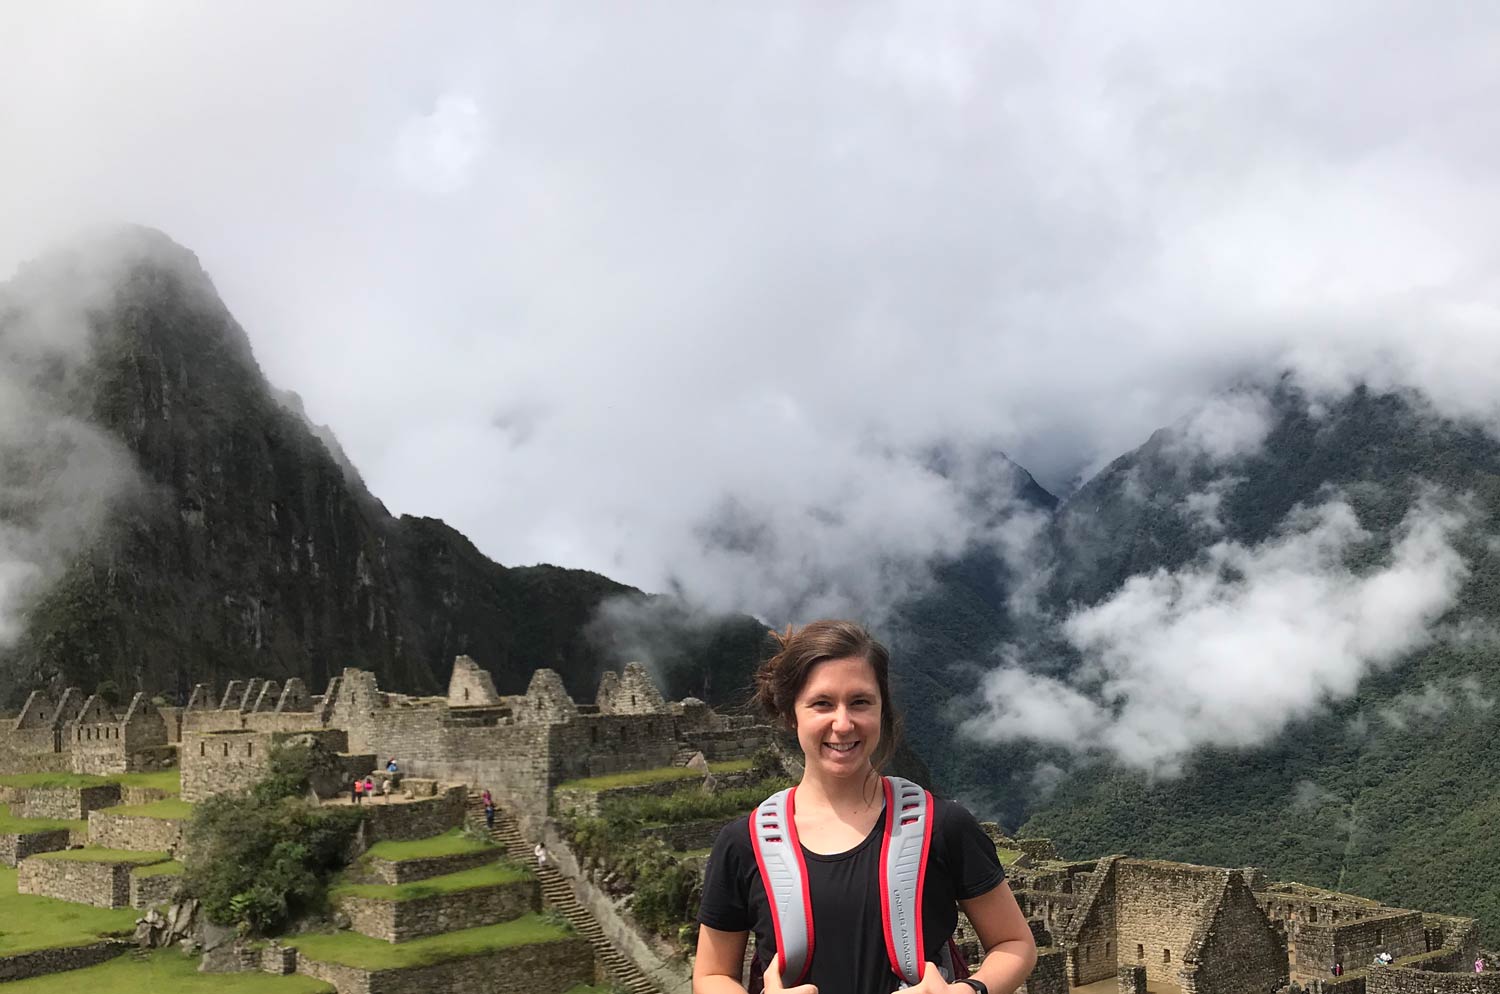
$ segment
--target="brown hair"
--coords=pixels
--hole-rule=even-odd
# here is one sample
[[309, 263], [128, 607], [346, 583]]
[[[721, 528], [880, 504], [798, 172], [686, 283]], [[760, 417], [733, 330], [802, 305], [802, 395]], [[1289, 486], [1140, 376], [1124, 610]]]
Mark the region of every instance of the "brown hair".
[[894, 706], [889, 683], [889, 651], [862, 626], [852, 621], [836, 620], [818, 620], [796, 629], [789, 625], [785, 632], [770, 631], [780, 650], [761, 665], [755, 675], [755, 689], [752, 701], [769, 717], [789, 730], [796, 730], [795, 702], [813, 667], [822, 662], [853, 657], [865, 659], [873, 669], [880, 695], [881, 713], [881, 735], [879, 744], [870, 759], [877, 771], [894, 751], [900, 731], [901, 723]]

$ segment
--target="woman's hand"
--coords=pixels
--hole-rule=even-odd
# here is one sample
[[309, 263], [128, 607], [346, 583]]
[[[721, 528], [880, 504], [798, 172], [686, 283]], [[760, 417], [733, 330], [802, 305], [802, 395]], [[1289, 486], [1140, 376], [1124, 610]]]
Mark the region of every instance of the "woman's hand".
[[779, 952], [772, 957], [764, 976], [764, 988], [767, 994], [818, 994], [818, 988], [811, 984], [803, 984], [788, 988], [784, 986], [781, 974]]
[[916, 994], [973, 994], [972, 988], [967, 985], [955, 983], [951, 984], [943, 978], [936, 964], [928, 960], [925, 965], [920, 983], [915, 986], [905, 989]]

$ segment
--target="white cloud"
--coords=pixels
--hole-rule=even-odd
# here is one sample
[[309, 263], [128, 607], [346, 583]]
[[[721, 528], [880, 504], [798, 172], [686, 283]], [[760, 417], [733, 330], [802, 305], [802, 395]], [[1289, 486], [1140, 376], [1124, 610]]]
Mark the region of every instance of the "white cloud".
[[476, 101], [472, 97], [459, 93], [447, 93], [440, 97], [430, 113], [413, 117], [403, 125], [397, 138], [395, 152], [397, 168], [404, 179], [417, 189], [434, 194], [452, 194], [467, 186], [483, 153], [486, 130], [485, 120]]
[[1426, 499], [1409, 511], [1387, 562], [1368, 573], [1355, 573], [1347, 564], [1349, 553], [1369, 539], [1349, 505], [1337, 498], [1293, 513], [1276, 535], [1255, 546], [1220, 541], [1191, 567], [1134, 576], [1104, 602], [1075, 612], [1062, 623], [1062, 633], [1084, 658], [1082, 670], [1069, 682], [1030, 672], [1014, 657], [986, 679], [987, 713], [964, 724], [966, 733], [983, 740], [1033, 739], [1079, 752], [1108, 752], [1127, 764], [1157, 773], [1175, 774], [1184, 758], [1201, 746], [1249, 747], [1268, 740], [1288, 724], [1352, 693], [1371, 669], [1391, 664], [1432, 639], [1432, 627], [1453, 603], [1468, 569], [1448, 538], [1465, 521], [1463, 514]]
[[1236, 390], [1210, 399], [1176, 424], [1169, 432], [1164, 450], [1169, 455], [1188, 457], [1201, 455], [1215, 462], [1224, 462], [1252, 454], [1259, 450], [1273, 423], [1273, 414], [1268, 396], [1260, 390]]
[[[83, 221], [128, 219], [158, 226], [201, 255], [276, 385], [299, 393], [313, 422], [330, 425], [371, 489], [395, 511], [444, 517], [502, 563], [557, 562], [763, 614], [843, 609], [871, 614], [926, 561], [989, 531], [983, 512], [909, 455], [943, 441], [980, 454], [998, 446], [1056, 488], [1108, 461], [1243, 378], [1292, 367], [1303, 382], [1336, 391], [1361, 378], [1427, 390], [1443, 412], [1500, 421], [1500, 281], [1489, 233], [1500, 227], [1500, 142], [1489, 124], [1500, 83], [1500, 9], [1450, 10], [1396, 3], [1145, 5], [1061, 17], [1051, 4], [899, 3], [758, 5], [457, 3], [444, 13], [274, 1], [249, 7], [100, 5], [81, 18], [50, 4], [10, 4], [0, 14], [0, 114], [11, 137], [0, 169], [0, 274]], [[1231, 406], [1191, 433], [1203, 452], [1238, 453], [1257, 435], [1255, 411]], [[704, 541], [743, 517], [775, 555]]]

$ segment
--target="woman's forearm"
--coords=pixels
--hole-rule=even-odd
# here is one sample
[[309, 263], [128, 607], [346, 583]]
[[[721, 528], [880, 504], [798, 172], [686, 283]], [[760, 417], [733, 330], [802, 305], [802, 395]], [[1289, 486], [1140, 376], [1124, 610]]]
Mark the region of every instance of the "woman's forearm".
[[701, 976], [694, 975], [692, 985], [693, 994], [747, 994], [746, 988], [729, 976], [718, 974], [710, 974]]
[[1029, 936], [1024, 939], [1015, 939], [1002, 942], [991, 948], [971, 976], [985, 984], [990, 994], [1012, 994], [1029, 976], [1036, 963], [1037, 956], [1035, 942]]

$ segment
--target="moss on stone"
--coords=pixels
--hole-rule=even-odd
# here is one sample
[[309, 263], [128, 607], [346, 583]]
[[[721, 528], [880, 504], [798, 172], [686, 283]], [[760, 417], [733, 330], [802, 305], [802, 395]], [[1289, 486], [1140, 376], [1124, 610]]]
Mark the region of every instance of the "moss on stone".
[[125, 805], [102, 809], [109, 814], [118, 816], [150, 818], [168, 820], [185, 820], [191, 818], [193, 811], [193, 804], [177, 799], [167, 799], [140, 805]]
[[111, 994], [157, 994], [168, 991], [178, 994], [332, 994], [335, 988], [323, 982], [306, 976], [278, 976], [261, 973], [201, 973], [197, 971], [198, 960], [173, 950], [159, 950], [146, 957], [123, 956], [97, 966], [39, 977], [6, 985], [8, 994], [71, 994], [85, 990], [107, 991]]
[[530, 878], [532, 874], [525, 869], [505, 861], [497, 861], [482, 866], [411, 883], [392, 885], [370, 884], [348, 884], [337, 886], [330, 891], [331, 898], [352, 897], [397, 901], [405, 901], [442, 894], [519, 882]]
[[[673, 767], [624, 772], [570, 781], [560, 784], [558, 789], [603, 790], [622, 787], [638, 786], [704, 777], [702, 771], [686, 767]], [[710, 772], [717, 774], [723, 774], [749, 771], [752, 761], [749, 759], [710, 763]]]
[[461, 828], [454, 828], [442, 834], [423, 839], [406, 841], [383, 841], [375, 844], [366, 852], [365, 857], [393, 862], [458, 855], [490, 850], [499, 848], [488, 840], [477, 839], [465, 834]]
[[88, 847], [39, 854], [30, 858], [84, 862], [115, 863], [127, 863], [141, 866], [163, 862], [170, 858], [166, 852], [134, 851]]

